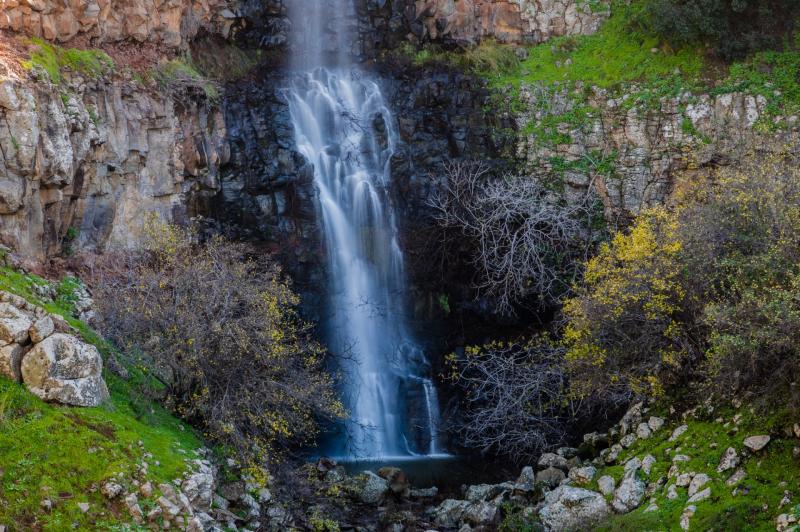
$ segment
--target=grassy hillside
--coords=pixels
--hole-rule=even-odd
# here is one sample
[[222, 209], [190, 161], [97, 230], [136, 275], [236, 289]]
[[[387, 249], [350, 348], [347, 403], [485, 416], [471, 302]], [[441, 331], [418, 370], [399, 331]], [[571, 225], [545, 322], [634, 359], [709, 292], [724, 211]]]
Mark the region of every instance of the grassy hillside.
[[[689, 499], [686, 487], [677, 487], [678, 498], [671, 500], [667, 497], [668, 485], [675, 484], [676, 478], [668, 476], [675, 456], [684, 455], [690, 459], [686, 462], [674, 462], [680, 472], [706, 473], [711, 479], [704, 487], [711, 487], [711, 498], [694, 503], [697, 509], [690, 521], [690, 530], [775, 530], [775, 519], [779, 514], [792, 513], [800, 500], [792, 499], [781, 506], [785, 493], [800, 494], [800, 459], [793, 457], [793, 450], [800, 442], [792, 433], [793, 418], [787, 411], [766, 416], [760, 408], [745, 406], [739, 409], [730, 408], [725, 410], [699, 409], [697, 415], [660, 429], [651, 439], [640, 439], [621, 454], [617, 462], [621, 464], [634, 457], [642, 459], [649, 454], [657, 459], [650, 474], [642, 477], [647, 483], [663, 479], [665, 484], [652, 495], [652, 501], [658, 509], [647, 511], [651, 503], [647, 496], [639, 508], [628, 514], [616, 516], [603, 525], [600, 530], [680, 530], [680, 519]], [[730, 446], [738, 452], [741, 468], [747, 473], [742, 481], [727, 484], [735, 469], [717, 473], [717, 467], [723, 454]], [[756, 453], [748, 453], [742, 442], [747, 436], [770, 434], [771, 440], [764, 449]], [[623, 465], [599, 468], [596, 479], [604, 475], [613, 476], [618, 485], [623, 476]], [[673, 430], [682, 422], [689, 426], [686, 432], [674, 441], [669, 441]]]
[[[11, 530], [115, 529], [131, 519], [121, 501], [108, 501], [99, 490], [103, 483], [113, 478], [122, 486], [129, 486], [134, 477], [157, 484], [179, 478], [187, 468], [186, 458], [196, 458], [195, 451], [202, 443], [190, 428], [157, 405], [137, 395], [135, 382], [144, 376], [134, 374], [127, 382], [106, 372], [105, 376], [112, 398], [100, 408], [72, 408], [45, 403], [28, 392], [23, 386], [0, 377], [0, 524]], [[37, 287], [48, 283], [43, 279], [2, 268], [0, 272], [0, 289], [10, 291], [65, 317], [82, 333], [83, 337], [107, 354], [109, 347], [89, 327], [72, 317], [74, 279], [67, 279], [60, 284], [55, 302], [45, 303], [37, 295]], [[135, 474], [144, 462], [148, 463], [147, 474]], [[78, 505], [90, 504], [86, 512]]]

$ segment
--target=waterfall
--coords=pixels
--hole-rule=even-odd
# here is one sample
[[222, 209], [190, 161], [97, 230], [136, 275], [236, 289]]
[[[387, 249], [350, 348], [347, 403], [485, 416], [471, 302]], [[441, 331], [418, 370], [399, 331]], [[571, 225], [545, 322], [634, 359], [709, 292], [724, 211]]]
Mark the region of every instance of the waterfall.
[[351, 416], [333, 452], [350, 460], [441, 454], [438, 435], [439, 407], [428, 361], [409, 328], [406, 299], [407, 283], [393, 205], [388, 190], [391, 178], [390, 162], [399, 138], [395, 121], [377, 83], [348, 60], [353, 40], [347, 27], [354, 19], [352, 0], [293, 0], [294, 11], [293, 52], [294, 81], [286, 92], [298, 149], [313, 165], [328, 262], [328, 317], [326, 325], [328, 345], [341, 361], [344, 400]]

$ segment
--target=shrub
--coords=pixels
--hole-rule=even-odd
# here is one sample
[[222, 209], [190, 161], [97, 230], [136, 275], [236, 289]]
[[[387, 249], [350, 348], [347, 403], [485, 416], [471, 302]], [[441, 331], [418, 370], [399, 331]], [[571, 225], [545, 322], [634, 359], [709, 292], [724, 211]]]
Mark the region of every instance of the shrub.
[[471, 260], [478, 274], [476, 288], [493, 299], [499, 313], [512, 314], [517, 303], [534, 294], [543, 302], [549, 303], [558, 299], [569, 287], [570, 266], [575, 263], [574, 259], [582, 250], [582, 229], [581, 218], [587, 214], [582, 207], [571, 207], [557, 201], [533, 178], [508, 176], [498, 179], [491, 178], [487, 167], [479, 163], [459, 163], [446, 164], [442, 187], [430, 202], [439, 225], [473, 241]]
[[710, 391], [724, 394], [750, 391], [778, 398], [777, 388], [785, 387], [800, 370], [800, 171], [793, 147], [771, 154], [753, 151], [737, 165], [713, 171], [708, 180], [695, 179], [680, 186], [675, 196], [676, 209], [659, 208], [642, 213], [628, 233], [619, 234], [587, 264], [584, 280], [563, 308], [567, 322], [564, 334], [573, 393], [581, 397], [592, 395], [618, 402], [633, 394], [661, 395], [667, 388], [694, 378], [710, 386]]
[[648, 19], [654, 30], [676, 46], [699, 42], [708, 44], [722, 57], [728, 60], [741, 57], [750, 52], [779, 45], [783, 36], [794, 27], [794, 19], [800, 11], [797, 2], [793, 0], [656, 0], [647, 4]]
[[785, 385], [784, 378], [791, 379], [800, 369], [800, 305], [798, 287], [800, 280], [800, 174], [797, 157], [789, 150], [770, 155], [751, 154], [742, 164], [716, 172], [713, 183], [682, 213], [683, 239], [691, 253], [686, 253], [685, 262], [692, 275], [690, 289], [702, 295], [705, 305], [702, 316], [707, 332], [711, 374], [723, 389], [747, 389], [765, 393], [775, 386]]
[[666, 383], [674, 380], [690, 350], [685, 343], [681, 314], [685, 306], [686, 294], [683, 284], [680, 256], [682, 244], [678, 238], [676, 219], [664, 209], [653, 209], [642, 213], [629, 233], [618, 233], [611, 242], [601, 246], [598, 255], [587, 263], [583, 282], [576, 295], [564, 304], [564, 313], [568, 321], [563, 337], [568, 348], [566, 357], [574, 379], [573, 390], [578, 396], [598, 395], [613, 403], [625, 402], [633, 392], [660, 396]]
[[449, 356], [449, 364], [452, 370], [451, 379], [464, 392], [464, 411], [455, 428], [465, 446], [509, 456], [518, 461], [536, 457], [544, 449], [562, 441], [567, 428], [566, 422], [574, 405], [566, 400], [567, 380], [563, 357], [564, 350], [541, 337], [525, 342], [493, 343], [478, 347], [468, 347], [463, 357]]
[[108, 258], [96, 281], [99, 312], [106, 334], [131, 355], [138, 355], [142, 362], [165, 387], [167, 405], [181, 416], [201, 427], [210, 440], [229, 447], [248, 458], [260, 461], [280, 453], [287, 453], [314, 441], [318, 420], [342, 417], [343, 409], [335, 394], [333, 381], [323, 368], [324, 351], [309, 335], [309, 327], [299, 319], [294, 309], [298, 300], [276, 267], [264, 259], [254, 259], [246, 246], [217, 237], [200, 246], [193, 232], [149, 220], [143, 245], [138, 250]]

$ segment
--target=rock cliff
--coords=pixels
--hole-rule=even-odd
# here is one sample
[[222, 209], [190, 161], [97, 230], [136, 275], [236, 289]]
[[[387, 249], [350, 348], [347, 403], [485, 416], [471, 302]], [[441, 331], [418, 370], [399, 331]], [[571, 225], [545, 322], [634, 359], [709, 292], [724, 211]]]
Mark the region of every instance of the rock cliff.
[[51, 41], [67, 42], [80, 35], [91, 39], [93, 45], [130, 39], [139, 42], [151, 42], [173, 47], [186, 46], [201, 29], [227, 36], [237, 18], [227, 0], [92, 0], [87, 1], [65, 0], [8, 0], [0, 3], [0, 28]]

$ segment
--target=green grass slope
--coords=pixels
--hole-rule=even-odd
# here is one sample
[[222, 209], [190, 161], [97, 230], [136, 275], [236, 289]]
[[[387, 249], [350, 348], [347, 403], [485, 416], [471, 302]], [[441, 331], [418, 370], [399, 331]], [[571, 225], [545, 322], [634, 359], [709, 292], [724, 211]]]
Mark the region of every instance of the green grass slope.
[[[111, 392], [111, 399], [99, 408], [74, 408], [45, 403], [27, 391], [22, 385], [0, 377], [0, 524], [11, 530], [119, 530], [131, 519], [122, 501], [109, 501], [99, 492], [103, 483], [111, 479], [127, 487], [144, 461], [149, 465], [145, 477], [155, 484], [179, 478], [187, 469], [186, 458], [196, 458], [195, 451], [202, 443], [189, 427], [160, 407], [136, 394], [136, 382], [143, 377], [134, 373], [127, 382], [106, 372], [106, 380]], [[44, 303], [37, 295], [37, 287], [48, 283], [43, 279], [0, 267], [0, 289], [10, 291], [65, 317], [80, 331], [83, 337], [108, 354], [109, 347], [95, 332], [72, 316], [73, 291], [76, 280], [68, 278], [58, 286], [56, 302]], [[52, 503], [50, 510], [41, 504], [46, 499]], [[83, 511], [80, 505], [89, 503], [89, 511]]]

